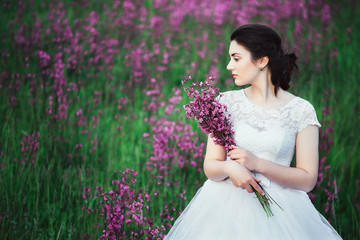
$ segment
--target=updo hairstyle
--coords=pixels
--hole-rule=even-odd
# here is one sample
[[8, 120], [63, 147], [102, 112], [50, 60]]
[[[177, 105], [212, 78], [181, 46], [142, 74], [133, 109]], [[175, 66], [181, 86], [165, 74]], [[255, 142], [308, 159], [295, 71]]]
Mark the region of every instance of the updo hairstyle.
[[271, 80], [275, 87], [275, 94], [277, 97], [277, 92], [280, 87], [285, 90], [289, 89], [289, 83], [291, 79], [291, 75], [295, 66], [298, 72], [298, 68], [295, 62], [298, 57], [293, 53], [284, 53], [281, 42], [280, 36], [271, 28], [267, 26], [259, 24], [247, 24], [239, 27], [231, 34], [231, 41], [235, 40], [239, 44], [246, 48], [251, 54], [252, 61], [255, 61], [265, 56], [269, 58], [268, 64], [267, 65], [271, 73]]

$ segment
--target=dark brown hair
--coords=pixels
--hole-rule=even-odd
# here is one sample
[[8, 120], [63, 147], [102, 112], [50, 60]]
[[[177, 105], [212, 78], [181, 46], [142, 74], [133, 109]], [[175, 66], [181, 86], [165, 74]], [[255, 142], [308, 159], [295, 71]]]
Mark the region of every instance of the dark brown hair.
[[275, 87], [275, 96], [280, 86], [284, 91], [290, 88], [289, 84], [294, 66], [298, 72], [298, 68], [295, 62], [298, 57], [293, 53], [284, 53], [280, 36], [271, 28], [265, 25], [257, 24], [248, 24], [238, 27], [231, 35], [231, 41], [235, 40], [239, 44], [246, 48], [251, 54], [252, 60], [256, 61], [261, 58], [267, 56], [269, 59], [268, 66], [271, 73], [271, 80]]

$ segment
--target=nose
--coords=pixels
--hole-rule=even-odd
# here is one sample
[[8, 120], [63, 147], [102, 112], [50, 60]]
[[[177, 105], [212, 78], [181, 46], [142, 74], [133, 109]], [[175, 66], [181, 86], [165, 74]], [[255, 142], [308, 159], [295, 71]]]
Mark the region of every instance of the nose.
[[227, 70], [232, 71], [233, 67], [231, 63], [231, 61], [230, 61], [227, 66], [227, 68], [226, 66]]

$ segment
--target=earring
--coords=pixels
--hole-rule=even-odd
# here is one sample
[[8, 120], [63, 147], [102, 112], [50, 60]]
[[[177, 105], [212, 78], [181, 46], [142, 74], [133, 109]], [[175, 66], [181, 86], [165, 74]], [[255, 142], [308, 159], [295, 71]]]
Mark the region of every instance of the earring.
[[263, 71], [263, 68], [260, 68], [260, 71]]

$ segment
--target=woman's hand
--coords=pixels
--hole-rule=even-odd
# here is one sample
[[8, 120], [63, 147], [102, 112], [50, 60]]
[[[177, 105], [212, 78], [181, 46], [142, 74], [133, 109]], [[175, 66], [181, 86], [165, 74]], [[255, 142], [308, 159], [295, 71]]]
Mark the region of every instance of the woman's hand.
[[234, 148], [230, 151], [229, 151], [227, 155], [234, 161], [246, 167], [248, 170], [253, 171], [257, 171], [259, 165], [260, 159], [253, 154], [251, 152], [241, 148], [234, 146], [231, 147]]
[[247, 169], [247, 168], [233, 161], [226, 161], [225, 170], [225, 171], [232, 181], [234, 186], [239, 187], [244, 188], [250, 193], [254, 192], [251, 186], [262, 195], [264, 195], [264, 193], [258, 183], [262, 181], [258, 179]]

